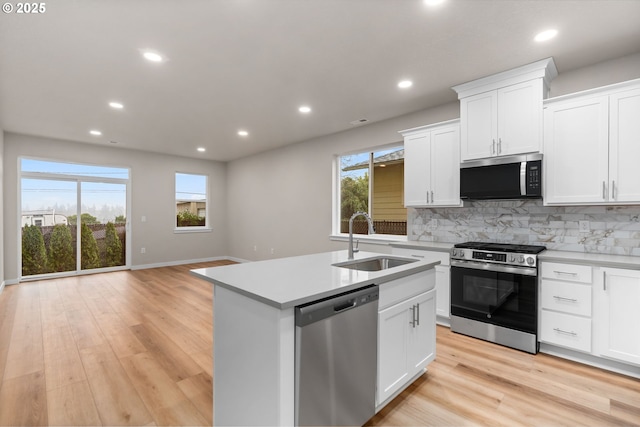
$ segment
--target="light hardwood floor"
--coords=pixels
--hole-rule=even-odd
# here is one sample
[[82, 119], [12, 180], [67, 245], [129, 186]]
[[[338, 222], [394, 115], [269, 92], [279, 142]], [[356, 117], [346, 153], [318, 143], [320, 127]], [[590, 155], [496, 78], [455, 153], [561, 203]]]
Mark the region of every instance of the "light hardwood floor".
[[[189, 269], [225, 263], [220, 262], [47, 280], [6, 287], [0, 298], [0, 425], [210, 425], [212, 421], [212, 293], [210, 284], [189, 275]], [[429, 367], [429, 371], [371, 420], [367, 425], [498, 425], [513, 426], [640, 425], [640, 381], [541, 354], [534, 356], [452, 333], [447, 328], [437, 327], [437, 359]]]

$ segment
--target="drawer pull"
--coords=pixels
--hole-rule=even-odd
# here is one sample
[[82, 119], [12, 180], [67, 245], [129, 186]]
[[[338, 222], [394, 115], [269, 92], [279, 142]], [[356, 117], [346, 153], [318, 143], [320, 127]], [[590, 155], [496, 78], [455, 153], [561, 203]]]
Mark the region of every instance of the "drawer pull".
[[575, 332], [571, 331], [566, 331], [558, 328], [554, 328], [553, 330], [559, 333], [567, 335], [575, 336], [579, 335]]
[[568, 298], [560, 296], [554, 295], [553, 298], [558, 300], [572, 302], [576, 302], [579, 300], [572, 298]]
[[411, 257], [419, 258], [423, 258], [426, 256], [422, 255], [411, 254]]
[[578, 273], [572, 272], [567, 272], [554, 270], [554, 274], [555, 273], [558, 275], [567, 275], [575, 277], [578, 276]]

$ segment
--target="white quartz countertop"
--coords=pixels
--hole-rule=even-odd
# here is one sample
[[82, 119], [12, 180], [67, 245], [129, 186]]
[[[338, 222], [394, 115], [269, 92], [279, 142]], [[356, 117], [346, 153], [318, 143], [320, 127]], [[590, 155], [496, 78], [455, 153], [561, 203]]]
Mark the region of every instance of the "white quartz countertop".
[[[418, 261], [381, 271], [369, 272], [333, 266], [332, 264], [348, 261], [347, 250], [292, 257], [191, 270], [192, 274], [216, 285], [221, 286], [280, 309], [285, 309], [370, 285], [381, 285], [386, 282], [435, 267], [439, 262]], [[355, 254], [355, 259], [365, 260], [372, 257], [383, 256], [394, 258], [403, 258], [398, 256], [362, 251]]]
[[594, 266], [640, 270], [640, 257], [632, 256], [604, 254], [575, 252], [547, 250], [538, 255], [539, 261], [556, 262], [561, 262]]

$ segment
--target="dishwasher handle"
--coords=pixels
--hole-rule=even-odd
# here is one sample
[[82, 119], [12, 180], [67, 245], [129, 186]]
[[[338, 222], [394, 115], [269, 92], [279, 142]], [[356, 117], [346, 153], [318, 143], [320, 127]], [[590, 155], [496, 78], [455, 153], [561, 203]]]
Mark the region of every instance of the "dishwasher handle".
[[377, 285], [370, 285], [364, 288], [315, 301], [309, 303], [304, 305], [295, 307], [295, 323], [296, 327], [303, 327], [330, 317], [339, 315], [342, 313], [369, 303], [377, 303], [379, 298], [379, 290]]
[[348, 300], [345, 302], [334, 305], [334, 313], [338, 313], [349, 309], [354, 307], [356, 304], [356, 298]]

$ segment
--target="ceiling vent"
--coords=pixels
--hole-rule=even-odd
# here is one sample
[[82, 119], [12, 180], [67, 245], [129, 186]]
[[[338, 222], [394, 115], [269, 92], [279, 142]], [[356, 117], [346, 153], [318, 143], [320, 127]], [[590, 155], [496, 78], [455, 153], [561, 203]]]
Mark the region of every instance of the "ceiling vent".
[[360, 118], [362, 119], [355, 120], [350, 122], [351, 125], [355, 126], [364, 124], [368, 122], [369, 120], [365, 118]]

